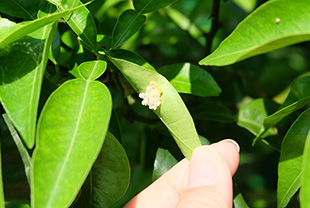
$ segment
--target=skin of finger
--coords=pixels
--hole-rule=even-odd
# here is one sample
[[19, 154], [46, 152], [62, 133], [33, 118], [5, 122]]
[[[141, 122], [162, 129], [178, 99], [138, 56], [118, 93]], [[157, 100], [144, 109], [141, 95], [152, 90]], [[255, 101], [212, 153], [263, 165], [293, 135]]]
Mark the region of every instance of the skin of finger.
[[[177, 208], [207, 208], [205, 207], [211, 208], [215, 207], [228, 208], [232, 208], [232, 178], [231, 171], [224, 158], [221, 154], [215, 151], [215, 153], [219, 154], [221, 171], [220, 170], [220, 175], [217, 183], [213, 184], [214, 185], [203, 186], [195, 188], [186, 189], [181, 193], [179, 201]], [[203, 154], [206, 152], [205, 147], [201, 147], [195, 150], [195, 154]]]
[[223, 141], [216, 143], [212, 144], [211, 146], [215, 148], [222, 156], [226, 162], [231, 172], [232, 177], [235, 173], [238, 167], [239, 163], [239, 153], [237, 148], [233, 143], [226, 140], [223, 140]]
[[[125, 208], [139, 208], [148, 207], [152, 208], [152, 206], [157, 207], [174, 207], [178, 204], [180, 195], [185, 190], [184, 185], [187, 181], [188, 175], [187, 177], [189, 161], [186, 159], [184, 159], [181, 161], [152, 184], [147, 188], [136, 196], [130, 202], [125, 205]], [[213, 147], [219, 152], [224, 159], [223, 161], [226, 160], [231, 173], [235, 173], [238, 165], [239, 159], [239, 155], [236, 147], [231, 144], [225, 144], [228, 142], [221, 142], [210, 145]], [[233, 154], [232, 158], [228, 157]], [[229, 176], [230, 180], [231, 180], [231, 175]], [[202, 146], [198, 148], [203, 148]]]
[[157, 208], [159, 207], [164, 208], [168, 208], [175, 207], [179, 200], [179, 194], [182, 188], [184, 179], [186, 174], [188, 170], [189, 161], [187, 159], [183, 159], [167, 172], [163, 175], [157, 180], [148, 187], [141, 192], [128, 202], [123, 208], [146, 208], [144, 207], [153, 208]]

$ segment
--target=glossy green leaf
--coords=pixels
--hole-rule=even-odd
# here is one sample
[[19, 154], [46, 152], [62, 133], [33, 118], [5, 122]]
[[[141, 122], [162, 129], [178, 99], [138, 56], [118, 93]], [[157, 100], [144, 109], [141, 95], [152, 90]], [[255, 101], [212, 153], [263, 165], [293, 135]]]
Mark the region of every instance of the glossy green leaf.
[[[82, 6], [82, 7], [72, 13], [67, 21], [68, 24], [75, 33], [82, 39], [83, 43], [88, 49], [92, 50], [97, 51], [97, 44], [96, 40], [97, 32], [96, 25], [92, 15], [86, 7], [87, 6]], [[79, 0], [47, 0], [51, 3], [57, 6], [58, 10], [61, 12], [66, 10], [69, 8], [71, 9], [75, 7], [83, 5]]]
[[264, 125], [261, 131], [254, 140], [253, 144], [260, 139], [261, 135], [271, 127], [275, 125], [287, 116], [303, 107], [310, 103], [310, 76], [305, 76], [298, 79], [292, 84], [290, 92], [286, 99], [279, 110], [265, 118], [264, 121]]
[[309, 130], [307, 137], [304, 150], [303, 161], [303, 172], [301, 180], [300, 197], [300, 203], [302, 208], [306, 208], [310, 207], [309, 195], [310, 191], [310, 132]]
[[26, 148], [22, 142], [22, 141], [15, 129], [7, 114], [3, 114], [3, 118], [7, 126], [8, 130], [9, 130], [17, 148], [23, 162], [25, 170], [25, 172], [29, 185], [30, 183], [30, 172], [32, 168], [32, 164], [30, 156]]
[[100, 151], [106, 134], [110, 118], [112, 105], [111, 100], [111, 96], [106, 86], [100, 82], [78, 79], [74, 79], [66, 82], [53, 92], [47, 101], [42, 111], [38, 124], [37, 139], [37, 145], [34, 151], [33, 160], [32, 199], [32, 204], [34, 208], [39, 207], [67, 207], [72, 203], [88, 174]]
[[204, 97], [211, 96], [218, 96], [222, 91], [213, 78], [208, 72], [201, 68], [193, 64], [187, 63], [179, 63], [175, 64], [168, 65], [158, 69], [157, 71], [169, 80], [170, 82], [178, 92], [191, 94]]
[[128, 187], [130, 178], [130, 167], [128, 159], [125, 151], [122, 146], [118, 141], [112, 134], [108, 132], [104, 142], [103, 146], [99, 155], [91, 170], [89, 177], [89, 182], [85, 183], [81, 191], [82, 193], [88, 195], [88, 200], [82, 200], [86, 198], [85, 196], [81, 196], [81, 199], [72, 207], [77, 208], [82, 207], [80, 208], [90, 207], [95, 208], [110, 207], [124, 195]]
[[3, 13], [7, 14], [11, 16], [17, 17], [25, 19], [36, 19], [36, 16], [38, 11], [46, 2], [43, 0], [26, 0], [28, 1], [22, 0], [9, 0], [11, 1], [5, 0], [0, 0], [0, 12]]
[[137, 32], [138, 32], [145, 22], [146, 18], [146, 16], [142, 15], [137, 12], [133, 10], [127, 10], [122, 13], [117, 22], [113, 32], [112, 39], [112, 48], [116, 48], [118, 47], [127, 40], [131, 37]]
[[282, 142], [280, 157], [278, 168], [278, 186], [277, 190], [278, 206], [279, 208], [286, 207], [291, 198], [296, 192], [299, 188], [301, 184], [302, 166], [303, 154], [305, 142], [310, 128], [310, 108], [300, 115], [288, 131], [285, 137]]
[[156, 154], [153, 171], [152, 177], [152, 181], [154, 181], [158, 179], [160, 177], [166, 172], [172, 168], [178, 162], [175, 158], [167, 149], [159, 148], [158, 147]]
[[130, 165], [125, 151], [122, 146], [114, 136], [110, 133], [108, 133], [102, 149], [93, 167], [91, 172], [93, 181], [92, 184], [92, 207], [109, 207], [121, 198], [125, 193], [129, 185], [130, 175]]
[[82, 5], [71, 9], [67, 9], [61, 12], [52, 14], [51, 15], [28, 22], [23, 22], [19, 24], [15, 24], [15, 23], [8, 20], [9, 19], [0, 18], [0, 48], [17, 40], [25, 36], [34, 31], [58, 20], [59, 19], [84, 6], [85, 5]]
[[[267, 115], [266, 104], [264, 100], [262, 99], [256, 99], [251, 102], [245, 105], [239, 110], [238, 115], [238, 119], [237, 124], [242, 127], [245, 128], [251, 132], [252, 134], [257, 135], [261, 132], [264, 127], [264, 120]], [[269, 134], [274, 134], [276, 133], [271, 131]]]
[[106, 70], [107, 64], [105, 61], [97, 60], [99, 61], [93, 61], [83, 62], [83, 63], [79, 65], [78, 69], [79, 73], [83, 79], [92, 81], [100, 77], [104, 72]]
[[305, 41], [310, 40], [310, 13], [308, 12], [310, 9], [310, 0], [291, 1], [287, 0], [275, 0], [271, 1], [268, 1], [261, 6], [243, 20], [236, 28], [220, 45], [213, 53], [200, 61], [199, 64], [204, 65], [211, 65], [222, 66], [231, 64], [259, 54], [265, 53], [279, 48]]
[[32, 148], [35, 141], [35, 129], [37, 118], [37, 112], [43, 75], [48, 59], [48, 54], [51, 44], [53, 38], [52, 25], [48, 25], [48, 26], [41, 28], [16, 42], [1, 48], [0, 51], [0, 69], [1, 73], [0, 77], [2, 81], [0, 88], [0, 96], [2, 105], [26, 144], [28, 148]]
[[158, 84], [163, 91], [161, 97], [161, 103], [157, 109], [154, 112], [166, 126], [175, 140], [185, 157], [190, 158], [192, 153], [195, 148], [201, 145], [193, 120], [181, 98], [179, 94], [166, 78], [156, 72], [144, 68], [136, 64], [126, 60], [126, 57], [120, 58], [120, 53], [118, 58], [110, 57], [109, 58], [115, 66], [117, 66], [127, 80], [136, 91], [136, 92], [141, 93], [146, 91], [146, 87], [149, 86], [151, 81], [153, 81]]
[[167, 6], [172, 3], [176, 1], [177, 0], [133, 0], [133, 4], [135, 9], [140, 13], [147, 13], [158, 10], [159, 9]]

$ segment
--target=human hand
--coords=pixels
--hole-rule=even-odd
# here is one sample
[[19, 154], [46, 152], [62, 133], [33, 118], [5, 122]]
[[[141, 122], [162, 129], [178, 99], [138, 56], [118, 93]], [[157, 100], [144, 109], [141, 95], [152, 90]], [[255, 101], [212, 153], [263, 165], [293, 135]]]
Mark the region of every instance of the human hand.
[[236, 171], [239, 163], [239, 146], [232, 140], [228, 139], [208, 146], [201, 146], [194, 150], [191, 161], [184, 159], [177, 164], [152, 184], [136, 196], [124, 206], [126, 208], [209, 208], [213, 207], [222, 208], [228, 208], [232, 207], [232, 194], [232, 177]]

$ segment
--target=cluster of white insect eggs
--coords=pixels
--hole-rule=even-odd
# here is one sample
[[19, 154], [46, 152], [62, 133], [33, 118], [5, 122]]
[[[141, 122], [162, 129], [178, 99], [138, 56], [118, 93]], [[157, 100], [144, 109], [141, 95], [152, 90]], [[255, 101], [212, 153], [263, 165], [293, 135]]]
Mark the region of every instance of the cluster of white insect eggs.
[[141, 93], [140, 92], [139, 97], [143, 99], [142, 101], [142, 105], [147, 106], [152, 110], [156, 110], [159, 105], [161, 104], [161, 100], [162, 90], [159, 85], [155, 81], [151, 81], [150, 83], [151, 84], [146, 87], [146, 91], [145, 93]]

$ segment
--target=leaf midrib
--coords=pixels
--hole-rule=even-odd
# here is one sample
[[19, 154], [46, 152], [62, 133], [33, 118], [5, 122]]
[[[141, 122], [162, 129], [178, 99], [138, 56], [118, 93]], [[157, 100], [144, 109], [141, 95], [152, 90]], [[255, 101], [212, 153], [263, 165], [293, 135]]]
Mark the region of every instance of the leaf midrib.
[[[83, 31], [76, 22], [73, 18], [70, 18], [70, 19], [78, 29], [81, 34], [83, 34]], [[86, 34], [82, 35], [87, 39], [88, 43], [90, 43], [92, 48], [95, 49], [95, 47], [92, 42]], [[63, 11], [67, 10], [63, 7], [62, 6], [60, 3], [54, 1], [62, 11]]]
[[28, 16], [32, 19], [35, 19], [28, 11], [17, 2], [14, 0], [13, 0], [13, 4], [14, 3], [20, 8], [28, 15], [30, 15]]
[[54, 186], [54, 190], [53, 190], [51, 195], [48, 200], [47, 205], [51, 204], [51, 203], [54, 199], [54, 197], [56, 193], [61, 179], [64, 173], [65, 169], [66, 166], [67, 168], [67, 164], [71, 155], [73, 148], [77, 135], [79, 128], [79, 127], [84, 110], [85, 102], [86, 104], [87, 93], [90, 82], [86, 81], [86, 85], [84, 90], [83, 91], [83, 96], [79, 113], [78, 115], [76, 124], [72, 138], [70, 140], [71, 142], [66, 154], [63, 162], [58, 175]]

